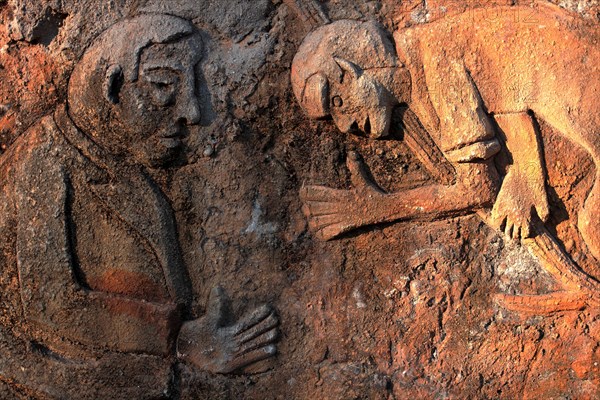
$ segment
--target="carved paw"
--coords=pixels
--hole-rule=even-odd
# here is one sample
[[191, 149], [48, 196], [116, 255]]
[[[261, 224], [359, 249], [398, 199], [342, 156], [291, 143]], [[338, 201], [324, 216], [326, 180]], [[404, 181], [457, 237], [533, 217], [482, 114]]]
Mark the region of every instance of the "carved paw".
[[536, 232], [533, 232], [533, 216], [534, 210], [543, 222], [549, 217], [549, 206], [544, 184], [543, 182], [532, 182], [528, 179], [527, 175], [515, 169], [511, 169], [507, 174], [502, 185], [492, 210], [492, 220], [495, 227], [503, 231], [507, 237], [515, 240], [519, 240], [531, 237]]
[[267, 305], [259, 307], [246, 314], [232, 325], [222, 326], [223, 322], [227, 316], [227, 307], [225, 295], [221, 288], [215, 288], [211, 292], [207, 314], [203, 317], [196, 320], [185, 322], [182, 327], [177, 342], [177, 350], [178, 356], [204, 370], [214, 373], [226, 374], [238, 371], [249, 372], [261, 372], [255, 367], [260, 362], [276, 355], [277, 349], [275, 344], [279, 335], [278, 327], [279, 321], [273, 309]]

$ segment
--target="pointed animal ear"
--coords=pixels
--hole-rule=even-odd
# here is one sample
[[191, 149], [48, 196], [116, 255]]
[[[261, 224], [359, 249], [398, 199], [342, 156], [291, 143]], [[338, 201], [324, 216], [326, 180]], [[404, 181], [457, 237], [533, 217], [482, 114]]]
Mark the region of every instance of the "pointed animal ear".
[[362, 69], [352, 62], [342, 58], [334, 57], [334, 60], [342, 70], [344, 75], [348, 74], [354, 79], [358, 79], [362, 73]]
[[111, 65], [107, 69], [103, 84], [103, 94], [105, 98], [109, 103], [116, 104], [119, 102], [119, 94], [124, 81], [122, 69], [121, 65]]

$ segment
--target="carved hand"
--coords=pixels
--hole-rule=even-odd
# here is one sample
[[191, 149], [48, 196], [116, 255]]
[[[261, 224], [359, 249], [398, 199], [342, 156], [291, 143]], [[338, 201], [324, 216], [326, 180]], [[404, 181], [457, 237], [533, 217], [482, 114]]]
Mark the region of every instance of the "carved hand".
[[359, 155], [354, 152], [349, 152], [347, 159], [347, 165], [351, 173], [353, 188], [349, 190], [340, 190], [322, 186], [306, 186], [301, 189], [300, 196], [304, 204], [303, 211], [309, 222], [309, 227], [320, 240], [330, 240], [341, 234], [359, 227], [379, 222], [385, 193], [369, 179]]
[[532, 236], [532, 220], [534, 209], [542, 221], [546, 221], [549, 216], [549, 207], [543, 177], [540, 179], [534, 179], [539, 174], [528, 174], [527, 168], [520, 168], [513, 165], [509, 170], [503, 182], [492, 210], [492, 219], [495, 226], [505, 232], [508, 237], [517, 240], [528, 238]]
[[265, 305], [258, 308], [245, 315], [232, 325], [228, 326], [223, 326], [228, 314], [228, 302], [222, 288], [218, 287], [211, 291], [206, 315], [196, 320], [185, 322], [181, 328], [177, 342], [177, 352], [179, 357], [194, 364], [198, 367], [209, 372], [225, 374], [251, 367], [258, 362], [274, 356], [277, 352], [274, 343], [278, 337], [277, 326], [280, 322], [271, 307]]

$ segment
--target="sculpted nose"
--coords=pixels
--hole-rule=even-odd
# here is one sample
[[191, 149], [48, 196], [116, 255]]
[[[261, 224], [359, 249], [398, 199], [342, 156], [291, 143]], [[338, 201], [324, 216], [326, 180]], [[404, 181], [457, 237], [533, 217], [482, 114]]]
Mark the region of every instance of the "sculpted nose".
[[184, 117], [188, 125], [195, 125], [199, 123], [201, 119], [201, 114], [200, 105], [197, 97], [193, 96], [188, 103], [184, 115]]
[[180, 120], [184, 120], [187, 125], [194, 125], [198, 124], [201, 120], [202, 115], [201, 110], [199, 99], [196, 93], [194, 81], [192, 79], [187, 86], [185, 91], [179, 95], [181, 96], [178, 100], [179, 106], [178, 113], [178, 117]]
[[370, 111], [367, 120], [369, 124], [369, 131], [364, 130], [370, 137], [374, 139], [378, 139], [386, 137], [389, 133], [391, 124], [392, 114], [393, 107], [390, 105], [386, 105], [382, 106], [376, 107]]
[[195, 94], [186, 97], [185, 99], [181, 99], [179, 114], [179, 119], [184, 120], [187, 125], [195, 125], [199, 123], [201, 119], [201, 112], [200, 107], [199, 100]]

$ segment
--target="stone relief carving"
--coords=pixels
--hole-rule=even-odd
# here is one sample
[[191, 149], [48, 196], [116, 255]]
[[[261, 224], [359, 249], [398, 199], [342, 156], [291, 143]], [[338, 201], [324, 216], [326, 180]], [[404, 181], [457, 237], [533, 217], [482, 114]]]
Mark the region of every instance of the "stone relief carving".
[[[561, 75], [551, 98], [583, 99], [571, 83], [579, 69], [588, 74], [600, 18], [598, 2], [555, 2], [574, 12], [575, 18], [557, 8], [497, 7], [481, 2], [369, 0], [116, 0], [0, 0], [0, 343], [0, 399], [253, 399], [558, 398], [595, 398], [600, 384], [600, 328], [595, 262], [577, 227], [579, 213], [596, 182], [596, 160], [574, 140], [559, 134], [536, 112], [504, 116], [486, 107], [503, 99], [533, 104], [541, 92], [534, 84], [549, 68], [527, 68], [532, 76], [518, 76], [515, 66], [539, 53], [516, 51], [498, 61], [517, 30], [549, 27], [538, 15], [555, 16], [560, 34], [568, 36], [569, 50], [561, 40], [539, 38]], [[116, 21], [135, 22], [141, 13], [179, 15], [183, 32], [164, 43], [149, 44], [139, 52], [141, 65], [172, 57], [183, 67], [199, 62], [193, 70], [196, 92], [154, 97], [173, 82], [172, 73], [141, 67], [139, 80], [127, 81], [129, 53], [119, 51], [124, 38], [113, 34], [109, 61], [103, 68], [77, 67], [83, 75], [75, 98], [95, 86], [82, 110], [102, 123], [121, 122], [106, 129], [79, 126], [82, 119], [66, 92], [71, 71], [92, 39]], [[338, 33], [340, 52], [324, 49], [321, 68], [329, 72], [311, 77], [303, 107], [313, 119], [333, 119], [359, 135], [330, 135], [337, 127], [329, 121], [310, 121], [294, 102], [289, 80], [290, 64], [305, 35], [320, 25], [343, 27], [343, 20], [377, 20], [388, 32], [371, 22], [374, 39], [365, 46], [358, 25], [353, 38]], [[379, 200], [412, 192], [417, 209], [406, 219], [388, 205], [363, 213], [364, 229], [352, 220], [358, 215], [350, 204], [343, 209], [353, 226], [340, 235], [319, 228], [316, 213], [339, 208], [338, 200], [350, 196], [339, 182], [345, 178], [365, 208], [367, 195]], [[484, 108], [480, 120], [491, 124], [489, 137], [452, 127], [465, 125], [473, 92]], [[496, 296], [498, 301], [520, 313], [508, 312], [489, 296], [498, 293], [552, 293], [548, 296]], [[111, 114], [125, 103], [145, 106], [148, 111]], [[314, 235], [309, 234], [297, 189], [306, 184], [303, 201]], [[129, 47], [149, 29], [145, 23], [125, 40]], [[475, 41], [479, 30], [494, 30], [493, 40]], [[437, 188], [455, 186], [455, 196], [437, 197]], [[321, 244], [322, 233], [346, 239]], [[592, 118], [571, 107], [569, 118]], [[412, 31], [415, 46], [398, 45]], [[72, 273], [56, 284], [60, 266]], [[422, 187], [433, 189], [423, 199], [415, 196]], [[468, 66], [467, 83], [461, 78], [461, 66]], [[330, 78], [340, 71], [345, 75], [342, 83]], [[541, 269], [542, 265], [556, 277], [557, 284]], [[19, 281], [21, 265], [29, 282]], [[169, 31], [157, 22], [158, 36]], [[352, 97], [355, 89], [372, 95]], [[380, 140], [364, 140], [367, 131]], [[532, 203], [530, 215], [520, 205]], [[528, 314], [555, 312], [542, 318]], [[579, 18], [589, 18], [588, 31]], [[435, 121], [446, 114], [455, 120]]]
[[3, 300], [15, 327], [1, 327], [0, 377], [29, 394], [57, 398], [81, 398], [80, 385], [86, 385], [87, 396], [106, 386], [106, 380], [119, 389], [124, 398], [169, 398], [173, 381], [173, 365], [180, 361], [213, 373], [254, 373], [269, 367], [261, 362], [275, 356], [279, 320], [271, 306], [258, 307], [236, 320], [222, 288], [212, 290], [205, 313], [198, 318], [191, 307], [192, 293], [189, 276], [179, 247], [177, 227], [170, 202], [153, 178], [153, 170], [179, 163], [183, 139], [202, 116], [197, 93], [197, 66], [206, 49], [196, 28], [187, 20], [163, 14], [144, 14], [116, 23], [97, 38], [77, 64], [70, 78], [67, 103], [32, 127], [13, 144], [0, 161], [1, 188], [0, 197], [0, 261], [19, 276]]
[[[544, 266], [563, 286], [562, 290], [543, 295], [497, 295], [497, 299], [508, 308], [531, 313], [546, 313], [598, 305], [600, 283], [583, 271], [546, 226], [551, 211], [548, 202], [545, 165], [538, 121], [547, 123], [568, 140], [584, 149], [597, 167], [600, 154], [598, 131], [600, 122], [595, 106], [600, 89], [596, 67], [600, 60], [594, 32], [584, 35], [578, 33], [586, 29], [576, 18], [553, 5], [535, 5], [530, 7], [520, 6], [476, 10], [430, 23], [397, 30], [392, 37], [376, 23], [342, 20], [320, 27], [306, 37], [293, 60], [291, 76], [295, 96], [309, 117], [317, 119], [330, 117], [341, 132], [350, 132], [376, 139], [403, 139], [438, 183], [387, 194], [371, 178], [359, 154], [350, 151], [347, 160], [353, 187], [348, 190], [312, 185], [303, 187], [300, 194], [311, 229], [317, 238], [329, 240], [360, 227], [392, 221], [432, 219], [476, 213], [490, 226], [503, 232], [508, 239], [518, 241], [530, 248]], [[600, 260], [600, 235], [597, 222], [600, 194], [600, 184], [597, 172], [594, 185], [580, 208], [576, 224], [590, 256]]]

